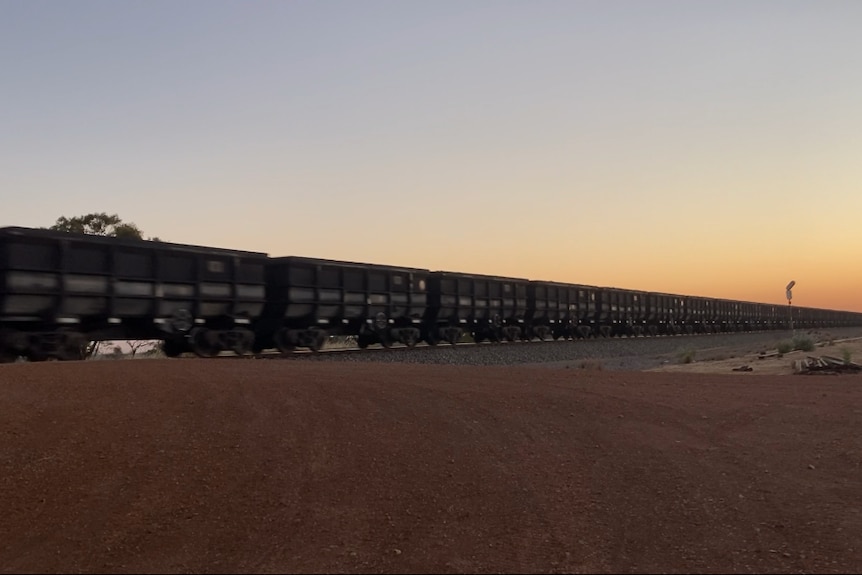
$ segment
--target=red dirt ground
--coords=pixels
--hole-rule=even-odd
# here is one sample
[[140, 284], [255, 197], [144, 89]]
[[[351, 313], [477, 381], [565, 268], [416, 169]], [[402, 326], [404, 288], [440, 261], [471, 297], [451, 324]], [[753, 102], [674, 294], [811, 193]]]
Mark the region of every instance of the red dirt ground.
[[862, 376], [761, 376], [591, 371], [574, 369], [431, 366], [387, 364], [182, 359], [0, 365], [0, 513], [0, 569], [3, 573], [420, 572], [704, 572], [858, 572], [862, 563]]

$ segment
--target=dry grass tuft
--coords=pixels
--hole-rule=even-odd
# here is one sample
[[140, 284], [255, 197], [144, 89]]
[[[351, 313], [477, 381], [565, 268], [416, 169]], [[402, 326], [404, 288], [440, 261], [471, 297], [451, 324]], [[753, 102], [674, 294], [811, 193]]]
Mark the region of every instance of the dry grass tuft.
[[594, 371], [599, 371], [603, 370], [603, 364], [600, 360], [596, 359], [585, 359], [578, 362], [577, 367], [578, 369]]

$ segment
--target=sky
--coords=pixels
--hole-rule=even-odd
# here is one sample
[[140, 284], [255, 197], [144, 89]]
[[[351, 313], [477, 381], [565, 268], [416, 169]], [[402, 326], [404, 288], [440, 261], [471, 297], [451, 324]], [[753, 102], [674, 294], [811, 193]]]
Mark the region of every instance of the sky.
[[0, 0], [0, 226], [48, 227], [59, 217], [111, 212], [163, 241], [301, 256], [784, 304], [786, 284], [794, 279], [793, 306], [862, 311], [862, 2], [855, 0], [597, 0], [343, 0], [74, 0]]

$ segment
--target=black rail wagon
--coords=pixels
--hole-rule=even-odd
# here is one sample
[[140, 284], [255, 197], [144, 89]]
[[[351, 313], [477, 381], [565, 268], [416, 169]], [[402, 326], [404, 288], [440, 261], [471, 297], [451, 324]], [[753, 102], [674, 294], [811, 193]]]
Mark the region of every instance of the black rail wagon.
[[753, 307], [750, 302], [741, 301], [737, 301], [734, 305], [735, 314], [733, 319], [735, 326], [734, 330], [739, 332], [751, 331], [751, 323], [754, 316]]
[[816, 312], [817, 316], [815, 321], [816, 325], [826, 328], [833, 327], [839, 327], [842, 325], [841, 314], [835, 310], [819, 309]]
[[812, 327], [828, 327], [830, 324], [828, 312], [827, 310], [815, 308], [812, 308]]
[[61, 359], [80, 359], [85, 342], [112, 339], [162, 339], [166, 355], [173, 356], [190, 349], [203, 356], [215, 355], [224, 348], [244, 353], [252, 348], [253, 333], [247, 328], [263, 309], [266, 254], [134, 239], [126, 239], [16, 227], [0, 228], [0, 358], [9, 361], [21, 354], [36, 361], [54, 357]]
[[798, 329], [802, 327], [805, 322], [804, 317], [807, 313], [805, 308], [800, 306], [788, 306], [785, 322], [785, 329]]
[[737, 314], [736, 321], [737, 331], [746, 332], [755, 331], [758, 320], [758, 311], [755, 305], [751, 302], [742, 301], [737, 303]]
[[768, 330], [779, 330], [783, 325], [783, 318], [785, 315], [781, 305], [767, 304], [763, 304], [765, 309], [765, 319]]
[[749, 331], [762, 331], [765, 329], [766, 321], [766, 307], [758, 302], [746, 302], [748, 316], [746, 319], [746, 326]]
[[835, 319], [835, 325], [843, 327], [862, 325], [862, 313], [858, 312], [854, 312], [834, 310], [832, 313]]
[[550, 336], [554, 338], [588, 338], [595, 320], [598, 288], [592, 286], [533, 280], [528, 285], [528, 309], [526, 318], [528, 338], [536, 337], [543, 340]]
[[714, 333], [720, 331], [718, 301], [716, 298], [704, 298], [703, 331], [706, 333]]
[[808, 329], [817, 326], [814, 320], [816, 316], [817, 310], [807, 307], [793, 306], [792, 315], [792, 324], [795, 329]]
[[685, 313], [683, 296], [672, 294], [647, 292], [647, 313], [646, 330], [649, 335], [675, 335], [684, 332], [683, 319]]
[[648, 294], [645, 292], [620, 288], [607, 287], [597, 290], [597, 300], [596, 305], [598, 313], [599, 334], [606, 337], [633, 336], [642, 335], [646, 327], [648, 315]]
[[758, 331], [767, 331], [772, 329], [774, 312], [773, 306], [765, 303], [755, 303], [758, 311]]
[[686, 331], [690, 333], [705, 333], [711, 331], [711, 301], [709, 298], [694, 296], [684, 296], [685, 305], [682, 321], [685, 326]]
[[764, 303], [756, 303], [759, 311], [759, 331], [766, 331], [774, 329], [775, 319], [775, 307], [776, 306]]
[[477, 343], [487, 340], [494, 341], [513, 341], [527, 337], [525, 322], [528, 305], [527, 299], [529, 280], [525, 279], [441, 271], [430, 273], [428, 307], [424, 324], [424, 339], [432, 346], [444, 340], [452, 344], [457, 343], [464, 332], [470, 333]]
[[742, 326], [744, 331], [753, 332], [762, 330], [763, 320], [763, 309], [759, 303], [747, 301], [742, 303]]
[[356, 335], [358, 344], [362, 349], [373, 343], [379, 343], [387, 347], [396, 341], [413, 347], [422, 337], [422, 321], [426, 308], [429, 270], [421, 269], [290, 256], [269, 259], [267, 266], [267, 305], [255, 329], [258, 349], [276, 348], [286, 354], [300, 346], [318, 351], [330, 335]]
[[751, 302], [743, 301], [737, 301], [735, 304], [735, 316], [734, 320], [735, 326], [735, 331], [740, 332], [744, 332], [753, 331], [757, 314], [755, 306]]
[[734, 331], [734, 301], [720, 298], [716, 300], [717, 320], [717, 332], [730, 332]]
[[731, 307], [733, 303], [732, 301], [719, 298], [713, 299], [714, 305], [714, 332], [718, 333], [730, 331], [730, 319], [732, 316], [732, 311]]

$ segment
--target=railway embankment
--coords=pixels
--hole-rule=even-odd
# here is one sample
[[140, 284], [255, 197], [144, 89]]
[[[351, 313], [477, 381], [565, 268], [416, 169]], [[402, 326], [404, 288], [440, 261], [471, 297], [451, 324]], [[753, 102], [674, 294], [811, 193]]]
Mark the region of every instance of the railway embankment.
[[380, 362], [455, 365], [536, 365], [564, 367], [589, 367], [610, 370], [645, 370], [659, 368], [664, 366], [738, 358], [776, 350], [782, 342], [791, 341], [795, 338], [807, 338], [816, 345], [862, 338], [862, 327], [827, 330], [808, 330], [687, 335], [631, 338], [605, 338], [578, 340], [489, 344], [440, 345], [433, 347], [420, 345], [412, 349], [403, 348], [356, 350], [351, 349], [327, 351], [319, 353], [298, 353], [288, 359], [299, 361], [317, 361]]

